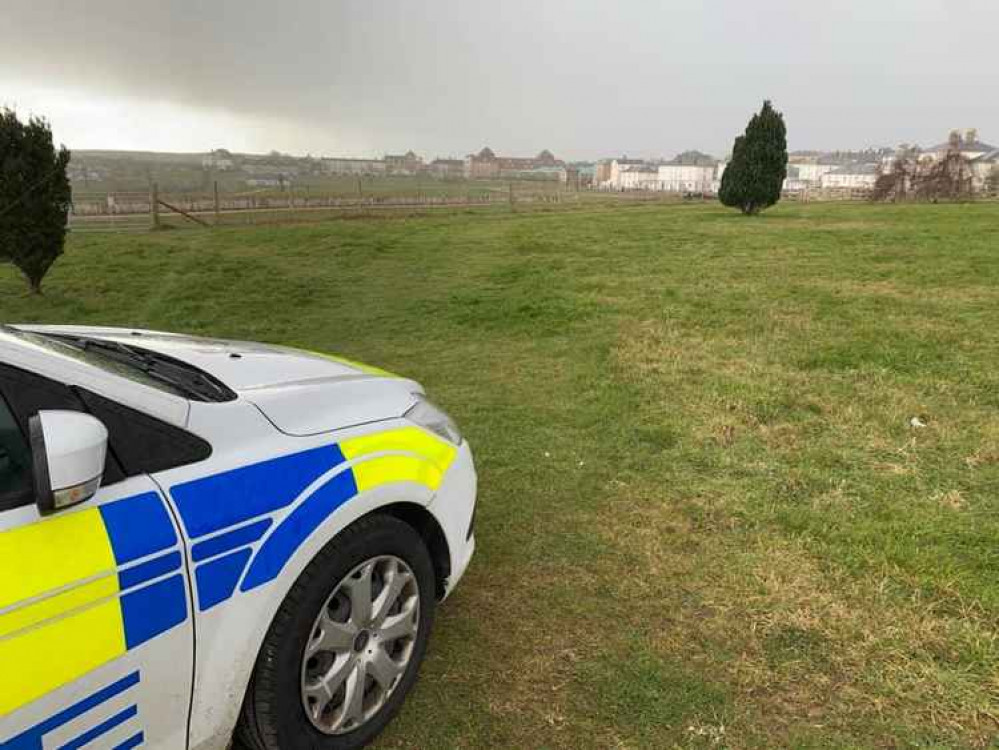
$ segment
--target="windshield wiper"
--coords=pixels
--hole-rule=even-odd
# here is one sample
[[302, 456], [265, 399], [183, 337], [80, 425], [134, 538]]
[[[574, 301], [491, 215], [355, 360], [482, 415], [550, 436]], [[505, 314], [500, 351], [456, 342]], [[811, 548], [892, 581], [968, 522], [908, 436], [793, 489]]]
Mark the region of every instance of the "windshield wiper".
[[57, 335], [53, 336], [84, 351], [95, 352], [121, 363], [139, 370], [148, 376], [169, 385], [184, 395], [197, 400], [219, 402], [232, 400], [236, 395], [218, 380], [192, 365], [165, 355], [123, 344], [119, 342], [83, 337]]

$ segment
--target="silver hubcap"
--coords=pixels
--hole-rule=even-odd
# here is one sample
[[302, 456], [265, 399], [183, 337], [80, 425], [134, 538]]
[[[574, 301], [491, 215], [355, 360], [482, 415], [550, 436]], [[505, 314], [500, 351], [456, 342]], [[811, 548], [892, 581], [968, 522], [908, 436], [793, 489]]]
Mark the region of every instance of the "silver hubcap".
[[327, 734], [341, 734], [355, 730], [375, 716], [395, 690], [411, 659], [419, 624], [419, 590], [415, 576], [405, 561], [393, 556], [379, 556], [363, 562], [340, 581], [321, 609], [313, 625], [309, 642], [304, 650], [301, 673], [301, 697], [306, 714], [317, 729]]

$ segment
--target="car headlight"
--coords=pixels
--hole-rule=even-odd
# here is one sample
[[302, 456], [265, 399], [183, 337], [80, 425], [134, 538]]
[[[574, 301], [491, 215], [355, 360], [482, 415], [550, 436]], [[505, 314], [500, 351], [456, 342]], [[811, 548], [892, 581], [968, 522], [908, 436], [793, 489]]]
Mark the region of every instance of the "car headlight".
[[410, 421], [430, 431], [457, 446], [462, 443], [462, 436], [456, 424], [445, 412], [420, 394], [414, 394], [418, 400], [416, 404], [405, 413], [404, 417]]

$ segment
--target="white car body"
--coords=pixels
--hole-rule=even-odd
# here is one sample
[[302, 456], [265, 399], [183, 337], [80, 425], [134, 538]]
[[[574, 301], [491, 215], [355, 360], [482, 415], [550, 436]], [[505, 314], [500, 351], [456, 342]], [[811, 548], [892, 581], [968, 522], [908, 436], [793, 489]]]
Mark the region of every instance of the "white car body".
[[[347, 526], [369, 513], [385, 509], [424, 524], [439, 575], [437, 596], [443, 598], [461, 578], [474, 551], [473, 518], [477, 479], [467, 441], [454, 445], [404, 417], [423, 392], [420, 384], [347, 361], [288, 348], [145, 331], [61, 326], [0, 327], [0, 371], [26, 372], [101, 397], [209, 444], [209, 457], [103, 484], [92, 499], [44, 517], [33, 502], [0, 509], [0, 746], [5, 750], [153, 747], [157, 750], [223, 750], [229, 745], [260, 646], [286, 593], [312, 558]], [[235, 391], [235, 399], [220, 403], [196, 401], [98, 367], [29, 339], [32, 332], [120, 341], [195, 365]]]

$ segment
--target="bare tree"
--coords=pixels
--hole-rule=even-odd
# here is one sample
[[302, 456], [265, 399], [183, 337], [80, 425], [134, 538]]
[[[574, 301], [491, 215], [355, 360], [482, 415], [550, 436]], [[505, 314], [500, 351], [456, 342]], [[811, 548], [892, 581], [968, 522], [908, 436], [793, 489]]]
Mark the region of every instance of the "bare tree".
[[972, 169], [959, 149], [951, 148], [942, 159], [927, 166], [914, 182], [914, 192], [917, 199], [934, 201], [943, 200], [968, 200], [974, 196], [974, 185]]
[[941, 159], [921, 159], [918, 150], [903, 144], [897, 150], [890, 163], [883, 168], [872, 191], [871, 200], [877, 202], [897, 202], [909, 199], [936, 202], [940, 200], [970, 200], [974, 195], [974, 177], [972, 167], [962, 153], [961, 148], [964, 142], [960, 132], [952, 131], [949, 138], [949, 147]]
[[910, 193], [918, 169], [917, 150], [907, 144], [902, 144], [888, 163], [882, 162], [877, 179], [871, 193], [870, 200], [874, 202], [898, 202], [906, 200]]

